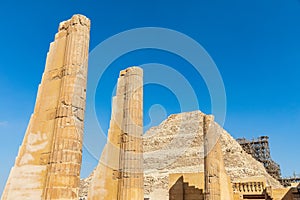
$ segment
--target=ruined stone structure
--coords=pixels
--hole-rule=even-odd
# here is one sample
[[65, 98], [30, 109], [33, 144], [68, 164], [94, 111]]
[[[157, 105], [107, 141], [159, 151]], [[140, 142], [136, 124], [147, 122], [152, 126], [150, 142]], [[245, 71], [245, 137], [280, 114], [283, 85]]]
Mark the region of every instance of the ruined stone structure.
[[281, 178], [281, 172], [280, 167], [277, 163], [273, 161], [271, 157], [269, 145], [268, 136], [262, 136], [252, 140], [251, 141], [244, 138], [238, 138], [237, 140], [244, 150], [254, 158], [263, 164], [266, 169], [267, 172], [274, 178], [278, 180]]
[[85, 16], [79, 15], [75, 15], [69, 20], [61, 23], [58, 32], [55, 37], [55, 41], [51, 43], [47, 58], [45, 69], [38, 91], [35, 107], [14, 165], [11, 171], [1, 200], [13, 200], [20, 199], [24, 200], [43, 199], [78, 199], [79, 175], [81, 166], [83, 127], [86, 91], [87, 62], [88, 58], [89, 41], [90, 21]]
[[[205, 114], [199, 111], [175, 114], [170, 116], [158, 126], [150, 128], [143, 136], [144, 140], [144, 171], [145, 197], [151, 200], [156, 199], [165, 200], [169, 199], [169, 190], [172, 185], [170, 185], [170, 176], [173, 174], [179, 174], [184, 176], [184, 182], [189, 183], [189, 186], [195, 186], [199, 189], [204, 189], [204, 185], [197, 187], [193, 182], [189, 182], [185, 175], [192, 173], [204, 173], [204, 148], [203, 125]], [[221, 173], [220, 177], [221, 181], [221, 196], [224, 197], [223, 192], [231, 197], [233, 191], [229, 181], [234, 182], [238, 180], [253, 177], [265, 177], [266, 181], [266, 186], [272, 186], [272, 188], [281, 188], [280, 183], [269, 175], [266, 171], [262, 163], [255, 160], [251, 155], [247, 154], [231, 135], [214, 121], [210, 125], [211, 131], [218, 135], [222, 152], [224, 163], [223, 167], [221, 161], [219, 168], [221, 172], [225, 169], [225, 173]]]
[[234, 196], [234, 200], [253, 199], [272, 200], [271, 195], [272, 191], [270, 186], [266, 187], [266, 182], [264, 177], [254, 177], [252, 178], [246, 178], [238, 180], [232, 183], [233, 187]]
[[169, 188], [170, 186], [169, 193], [169, 200], [204, 200], [204, 196], [203, 189], [199, 188], [203, 188], [204, 184], [203, 179], [204, 181], [203, 173], [188, 173], [183, 175], [179, 173], [180, 174], [171, 174], [169, 177]]
[[300, 200], [300, 183], [294, 183], [293, 185], [292, 183], [290, 187], [277, 189], [272, 190], [272, 196], [274, 200]]
[[[249, 199], [272, 200], [300, 200], [300, 189], [299, 178], [295, 177], [291, 179], [281, 180], [292, 187], [283, 188], [277, 180], [280, 175], [279, 165], [271, 160], [267, 137], [261, 137], [256, 141], [239, 140], [241, 146], [220, 126], [215, 122], [213, 117], [197, 111], [172, 115], [158, 126], [151, 128], [143, 137], [143, 70], [138, 67], [131, 67], [121, 71], [119, 76], [116, 95], [113, 99], [112, 111], [107, 143], [102, 153], [98, 166], [86, 180], [80, 180], [79, 175], [81, 167], [84, 113], [85, 109], [87, 66], [89, 42], [90, 20], [81, 15], [75, 15], [69, 20], [61, 23], [54, 42], [50, 46], [44, 73], [38, 91], [35, 107], [13, 168], [12, 168], [2, 196], [1, 200], [13, 200], [17, 199], [28, 200], [75, 200], [79, 199], [102, 200], [168, 200], [243, 200]], [[78, 196], [80, 186], [80, 191], [82, 196]]]
[[223, 161], [219, 137], [212, 129], [210, 124], [214, 121], [213, 116], [204, 116], [203, 120], [204, 120], [203, 124], [204, 146], [204, 163], [205, 185], [205, 200], [220, 200], [221, 198], [220, 174], [220, 166]]
[[280, 178], [279, 180], [280, 182], [283, 186], [287, 187], [291, 186], [291, 185], [296, 183], [300, 183], [300, 175], [295, 176], [297, 175], [293, 176], [295, 177]]
[[232, 193], [230, 193], [231, 187], [230, 179], [228, 178], [224, 167], [224, 163], [223, 156], [220, 139], [221, 133], [214, 125], [214, 117], [210, 115], [203, 116], [203, 126], [204, 148], [204, 169], [205, 179], [204, 183], [205, 183], [204, 187], [205, 191], [205, 200], [229, 200], [233, 199]]
[[141, 200], [144, 198], [143, 177], [143, 150], [142, 145], [143, 123], [143, 73], [141, 68], [136, 67], [132, 67], [125, 70], [121, 71], [119, 76], [116, 95], [113, 99], [112, 112], [109, 131], [108, 132], [108, 141], [103, 151], [98, 165], [94, 173], [94, 177], [92, 179], [88, 195], [88, 199], [93, 200]]
[[233, 191], [239, 193], [256, 193], [263, 193], [265, 187], [263, 182], [259, 182], [256, 180], [257, 181], [237, 182], [233, 183]]
[[[146, 132], [143, 137], [144, 159], [144, 184], [145, 200], [200, 200], [204, 199], [204, 140], [203, 133], [204, 135], [205, 114], [198, 111], [190, 112], [171, 115], [157, 127], [153, 127]], [[220, 174], [220, 198], [228, 196], [224, 200], [231, 199], [232, 195], [234, 200], [256, 199], [288, 200], [293, 199], [300, 200], [300, 185], [289, 188], [283, 188], [279, 182], [268, 174], [262, 163], [259, 162], [244, 151], [237, 141], [233, 138], [215, 122], [211, 121], [210, 127], [214, 134], [219, 135], [219, 141], [224, 162], [224, 167], [220, 161], [219, 172], [222, 172], [225, 167], [225, 173]], [[85, 180], [83, 185], [86, 187], [91, 179], [90, 177]], [[82, 195], [82, 199], [87, 198]], [[230, 178], [225, 175], [228, 174]]]

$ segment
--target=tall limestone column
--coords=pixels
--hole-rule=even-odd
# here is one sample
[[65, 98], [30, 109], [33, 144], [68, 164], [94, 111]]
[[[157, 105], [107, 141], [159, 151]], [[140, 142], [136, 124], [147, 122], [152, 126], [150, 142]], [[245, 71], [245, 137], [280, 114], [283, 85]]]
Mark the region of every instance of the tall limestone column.
[[233, 198], [232, 187], [230, 179], [226, 172], [224, 164], [223, 155], [220, 138], [223, 130], [215, 121], [214, 123], [214, 117], [211, 115], [205, 115], [203, 119], [204, 120], [203, 124], [204, 144], [204, 160], [205, 190], [205, 200], [232, 200]]
[[220, 164], [221, 160], [220, 159], [222, 154], [219, 137], [217, 136], [215, 130], [214, 132], [213, 125], [214, 118], [215, 117], [206, 115], [203, 119], [204, 119], [203, 127], [204, 141], [204, 164], [205, 186], [205, 200], [221, 200], [220, 176]]
[[116, 95], [113, 99], [111, 122], [110, 123], [110, 128], [108, 132], [108, 140], [104, 149], [90, 185], [88, 197], [89, 200], [144, 200], [143, 179], [143, 159], [142, 154], [143, 112], [143, 74], [142, 69], [135, 67], [131, 67], [122, 71], [121, 71], [119, 76]]
[[45, 70], [38, 90], [35, 108], [28, 125], [23, 142], [19, 149], [15, 164], [11, 171], [1, 200], [13, 200], [20, 199], [24, 200], [41, 199], [78, 199], [79, 175], [81, 167], [82, 144], [86, 89], [87, 66], [89, 43], [89, 39], [90, 21], [85, 16], [79, 15], [75, 15], [69, 20], [61, 23], [58, 32], [55, 37], [55, 41], [51, 43], [46, 62]]
[[124, 116], [122, 125], [123, 129], [121, 138], [120, 153], [120, 172], [122, 176], [119, 182], [118, 200], [144, 200], [143, 177], [143, 150], [142, 145], [143, 123], [143, 73], [141, 68], [133, 67], [128, 69], [121, 72], [121, 76], [125, 76], [124, 83], [124, 107], [123, 105], [124, 112]]

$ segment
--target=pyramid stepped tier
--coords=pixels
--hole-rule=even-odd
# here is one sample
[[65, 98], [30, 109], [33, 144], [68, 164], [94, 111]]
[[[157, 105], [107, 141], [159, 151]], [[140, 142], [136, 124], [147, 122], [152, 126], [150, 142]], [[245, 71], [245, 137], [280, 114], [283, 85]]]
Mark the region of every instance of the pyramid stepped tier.
[[[158, 126], [150, 129], [144, 134], [144, 173], [145, 197], [152, 199], [160, 199], [165, 200], [169, 199], [168, 183], [170, 174], [177, 173], [198, 173], [204, 171], [203, 124], [203, 119], [205, 114], [199, 111], [194, 111], [178, 114], [174, 114], [170, 116]], [[236, 181], [242, 178], [257, 177], [265, 177], [267, 185], [273, 188], [281, 188], [280, 183], [269, 175], [262, 164], [254, 159], [252, 156], [246, 153], [235, 139], [214, 121], [213, 125], [215, 130], [219, 132], [221, 146], [223, 154], [225, 169], [231, 180]]]

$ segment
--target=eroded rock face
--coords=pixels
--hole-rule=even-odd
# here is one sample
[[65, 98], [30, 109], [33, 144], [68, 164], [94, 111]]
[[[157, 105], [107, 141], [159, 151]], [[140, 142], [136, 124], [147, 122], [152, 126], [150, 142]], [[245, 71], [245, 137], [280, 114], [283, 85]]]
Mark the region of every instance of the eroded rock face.
[[[170, 116], [158, 126], [150, 129], [143, 135], [144, 161], [144, 187], [145, 197], [149, 197], [153, 199], [165, 200], [169, 199], [168, 194], [168, 176], [172, 173], [196, 173], [204, 171], [203, 127], [203, 118], [205, 114], [199, 111], [176, 114]], [[234, 138], [221, 127], [214, 122], [214, 128], [220, 132], [220, 137], [225, 169], [232, 181], [236, 181], [241, 178], [246, 178], [262, 176], [266, 178], [267, 185], [277, 188], [282, 187], [279, 182], [270, 176], [266, 171], [263, 165], [257, 161], [244, 151]]]

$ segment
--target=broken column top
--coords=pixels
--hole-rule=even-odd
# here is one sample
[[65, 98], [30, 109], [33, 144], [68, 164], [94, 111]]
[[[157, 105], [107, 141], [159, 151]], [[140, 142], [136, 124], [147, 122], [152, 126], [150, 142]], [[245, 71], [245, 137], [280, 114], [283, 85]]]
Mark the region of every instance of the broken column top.
[[90, 28], [90, 20], [85, 16], [80, 14], [76, 14], [74, 15], [73, 15], [71, 19], [64, 21], [60, 23], [58, 31], [65, 30], [67, 30], [70, 26], [72, 27], [78, 25], [85, 26], [89, 28]]
[[129, 67], [125, 69], [120, 71], [120, 75], [118, 76], [124, 76], [124, 75], [129, 73], [132, 74], [142, 75], [143, 73], [143, 69], [137, 66], [131, 66], [133, 67]]

